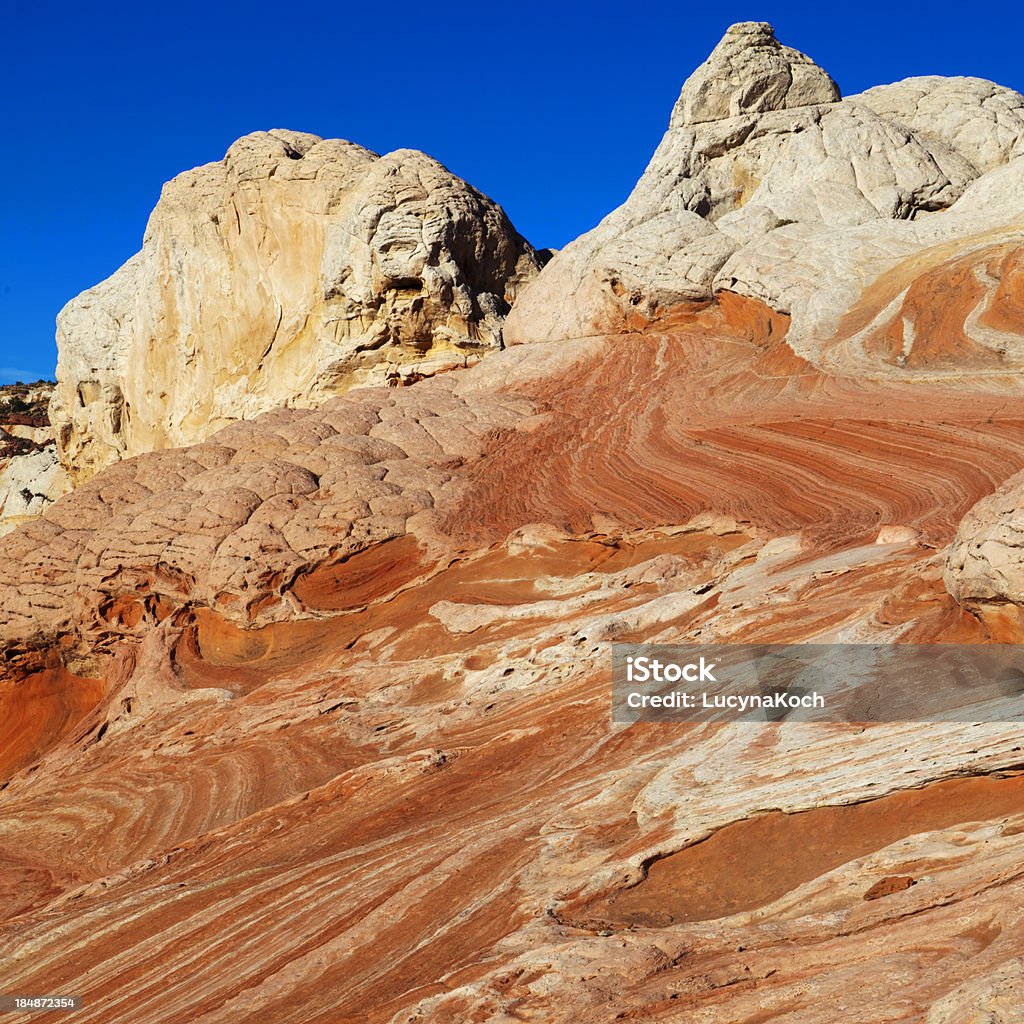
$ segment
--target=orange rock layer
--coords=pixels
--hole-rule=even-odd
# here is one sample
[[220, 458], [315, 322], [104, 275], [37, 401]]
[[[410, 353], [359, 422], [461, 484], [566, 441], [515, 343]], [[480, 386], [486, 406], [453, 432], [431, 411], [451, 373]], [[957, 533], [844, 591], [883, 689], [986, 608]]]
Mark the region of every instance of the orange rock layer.
[[[205, 446], [139, 458], [109, 471], [0, 544], [5, 653], [0, 729], [0, 992], [82, 994], [77, 1021], [144, 1024], [468, 1021], [786, 1021], [969, 1020], [957, 1013], [1010, 998], [1024, 944], [1016, 909], [1024, 895], [1024, 754], [1011, 725], [611, 725], [609, 641], [1019, 641], [1015, 621], [983, 622], [960, 609], [941, 585], [941, 553], [967, 508], [1024, 464], [1024, 390], [1012, 377], [905, 379], [894, 367], [872, 379], [818, 370], [789, 350], [786, 319], [730, 294], [711, 306], [681, 309], [632, 333], [504, 352], [474, 369], [395, 391], [363, 392], [316, 410], [284, 410], [229, 429]], [[945, 360], [951, 350], [941, 338], [918, 354]], [[1013, 313], [1011, 286], [992, 309]]]

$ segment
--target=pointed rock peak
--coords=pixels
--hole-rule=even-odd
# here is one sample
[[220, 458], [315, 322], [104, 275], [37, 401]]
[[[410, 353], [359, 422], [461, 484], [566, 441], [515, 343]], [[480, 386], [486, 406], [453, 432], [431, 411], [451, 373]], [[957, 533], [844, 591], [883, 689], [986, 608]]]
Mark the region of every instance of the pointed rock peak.
[[673, 114], [672, 125], [705, 123], [741, 115], [838, 101], [842, 97], [836, 83], [807, 56], [778, 42], [771, 25], [760, 22], [742, 22], [730, 27], [705, 63], [694, 72], [685, 84]]

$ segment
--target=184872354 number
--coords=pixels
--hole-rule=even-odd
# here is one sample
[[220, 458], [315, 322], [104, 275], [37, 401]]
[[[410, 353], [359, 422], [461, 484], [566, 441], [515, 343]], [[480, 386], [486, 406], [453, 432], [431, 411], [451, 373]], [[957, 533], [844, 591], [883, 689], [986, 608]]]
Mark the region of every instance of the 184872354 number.
[[0, 995], [0, 1012], [68, 1011], [82, 1009], [83, 1001], [81, 996], [61, 995], [32, 996], [24, 995]]

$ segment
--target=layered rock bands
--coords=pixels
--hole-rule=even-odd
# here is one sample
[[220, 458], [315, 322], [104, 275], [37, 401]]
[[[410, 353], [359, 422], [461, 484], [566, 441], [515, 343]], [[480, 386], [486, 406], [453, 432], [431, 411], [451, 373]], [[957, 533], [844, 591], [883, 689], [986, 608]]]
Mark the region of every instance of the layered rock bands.
[[61, 455], [78, 487], [0, 541], [0, 992], [82, 994], [76, 1021], [145, 1024], [579, 1021], [1006, 1024], [1020, 1019], [1024, 954], [1024, 747], [1017, 722], [611, 724], [610, 645], [614, 642], [1020, 643], [1024, 437], [1024, 98], [977, 79], [914, 79], [845, 99], [827, 74], [760, 24], [736, 25], [684, 87], [664, 140], [629, 201], [545, 266], [494, 205], [427, 159], [276, 131], [240, 140], [223, 163], [191, 172], [166, 187], [140, 255], [62, 314], [60, 382], [51, 407]]

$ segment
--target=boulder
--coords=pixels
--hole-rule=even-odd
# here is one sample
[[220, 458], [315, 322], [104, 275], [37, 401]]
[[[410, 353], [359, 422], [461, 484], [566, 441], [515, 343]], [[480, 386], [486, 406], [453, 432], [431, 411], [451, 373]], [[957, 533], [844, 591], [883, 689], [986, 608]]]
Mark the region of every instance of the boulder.
[[1004, 604], [1024, 605], [1024, 473], [1017, 473], [991, 494], [978, 501], [963, 518], [946, 556], [944, 578], [947, 589], [960, 604], [968, 608]]
[[353, 143], [276, 129], [247, 136], [232, 144], [224, 160], [184, 172], [165, 186], [149, 222], [141, 250], [111, 277], [72, 300], [58, 316], [58, 384], [51, 410], [61, 460], [79, 483], [115, 460], [146, 451], [200, 442], [227, 423], [282, 405], [309, 406], [359, 385], [406, 382], [470, 362], [502, 345], [502, 321], [521, 285], [539, 270], [539, 259], [499, 206], [422, 153], [402, 149], [381, 157]]

